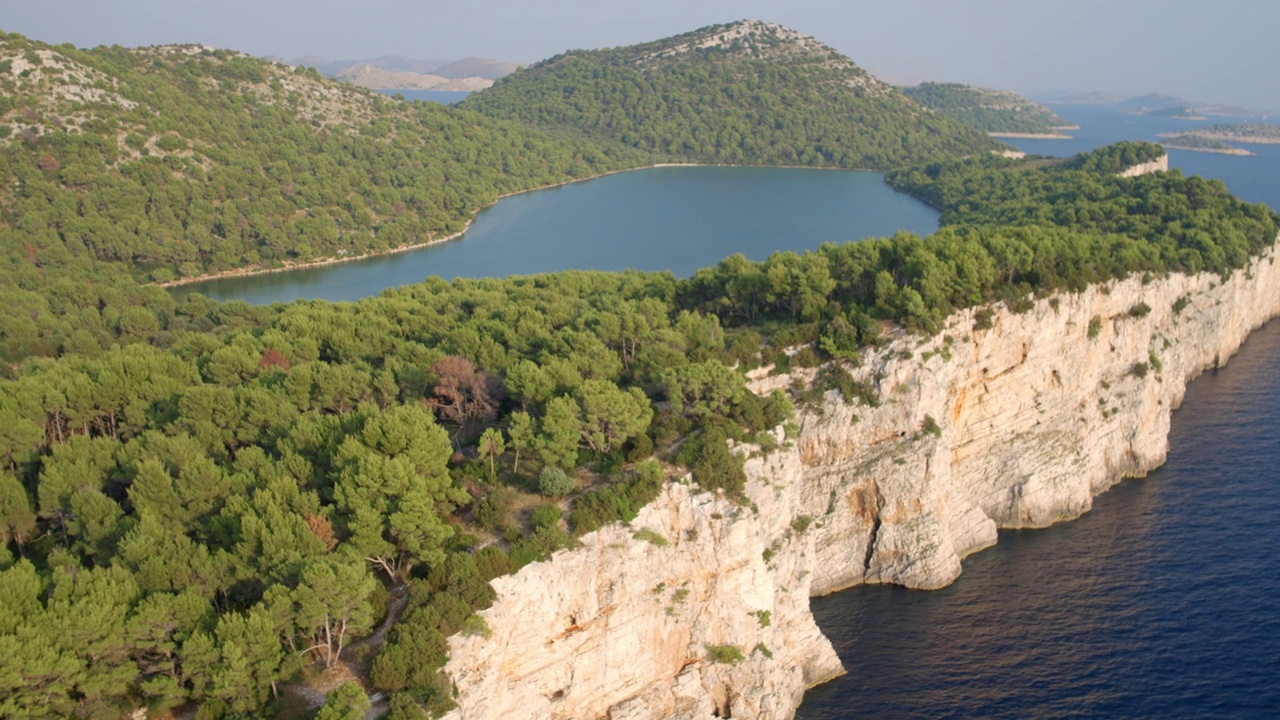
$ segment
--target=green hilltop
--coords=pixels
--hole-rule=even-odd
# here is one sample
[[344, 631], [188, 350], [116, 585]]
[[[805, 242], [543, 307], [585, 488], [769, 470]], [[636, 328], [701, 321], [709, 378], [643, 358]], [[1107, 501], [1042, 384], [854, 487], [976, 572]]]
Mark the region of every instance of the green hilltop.
[[915, 86], [901, 88], [905, 95], [931, 110], [986, 133], [1053, 134], [1060, 128], [1072, 126], [1071, 122], [1060, 117], [1044, 106], [1012, 92], [987, 89], [955, 83], [942, 83], [926, 82]]
[[546, 128], [571, 127], [651, 153], [665, 160], [733, 164], [786, 165], [879, 169], [998, 149], [1003, 146], [950, 119], [926, 111], [831, 48], [797, 32], [769, 23], [750, 20], [712, 26], [658, 41], [622, 48], [570, 51], [513, 73], [460, 103], [465, 108]]

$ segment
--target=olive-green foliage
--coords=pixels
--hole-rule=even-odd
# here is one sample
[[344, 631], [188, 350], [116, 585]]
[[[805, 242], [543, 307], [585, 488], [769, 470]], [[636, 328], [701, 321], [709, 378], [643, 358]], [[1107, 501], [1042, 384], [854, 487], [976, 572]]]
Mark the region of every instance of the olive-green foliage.
[[357, 682], [349, 681], [327, 693], [325, 702], [316, 715], [314, 720], [361, 720], [370, 707], [370, 702], [364, 691]]
[[460, 106], [493, 117], [519, 120], [534, 126], [586, 129], [592, 137], [615, 141], [665, 159], [734, 164], [823, 166], [881, 169], [999, 148], [986, 135], [945, 117], [927, 112], [832, 50], [823, 46], [800, 47], [768, 28], [736, 41], [671, 52], [680, 45], [702, 45], [733, 26], [713, 26], [680, 36], [629, 47], [590, 51], [576, 50], [542, 61], [499, 80], [493, 87], [469, 96]]
[[539, 491], [543, 496], [558, 498], [567, 495], [575, 490], [577, 486], [575, 480], [559, 467], [553, 466], [545, 466], [539, 475]]
[[698, 436], [689, 438], [681, 449], [677, 461], [691, 469], [693, 480], [705, 491], [722, 490], [732, 496], [740, 496], [745, 484], [745, 474], [743, 468], [743, 458], [730, 453], [727, 443], [728, 438], [721, 428], [714, 427], [708, 429]]
[[640, 509], [657, 497], [662, 487], [663, 473], [657, 462], [652, 460], [639, 463], [621, 480], [586, 492], [575, 502], [568, 520], [577, 536], [598, 529], [609, 523], [621, 520], [625, 522], [632, 520]]
[[745, 658], [741, 648], [735, 645], [726, 645], [713, 645], [707, 647], [708, 660], [717, 663], [735, 665], [743, 661]]
[[[75, 83], [79, 73], [67, 73], [19, 87], [9, 74], [0, 75], [0, 125], [13, 118], [45, 130], [0, 145], [0, 174], [9, 180], [0, 194], [0, 299], [8, 310], [0, 324], [0, 360], [100, 350], [114, 342], [166, 342], [167, 334], [185, 327], [163, 290], [139, 288], [135, 280], [167, 280], [235, 269], [373, 252], [420, 243], [460, 231], [476, 211], [506, 194], [643, 163], [641, 155], [563, 133], [556, 135], [432, 103], [408, 103], [231, 52], [109, 48], [79, 50], [63, 45], [51, 50], [103, 77], [92, 90], [121, 100], [77, 103], [59, 99], [60, 84]], [[16, 36], [4, 36], [0, 48], [51, 48]]]
[[982, 132], [1009, 133], [1051, 133], [1055, 127], [1071, 125], [1044, 106], [1010, 92], [989, 90], [956, 83], [942, 83], [926, 82], [915, 86], [901, 88], [905, 95], [928, 108]]

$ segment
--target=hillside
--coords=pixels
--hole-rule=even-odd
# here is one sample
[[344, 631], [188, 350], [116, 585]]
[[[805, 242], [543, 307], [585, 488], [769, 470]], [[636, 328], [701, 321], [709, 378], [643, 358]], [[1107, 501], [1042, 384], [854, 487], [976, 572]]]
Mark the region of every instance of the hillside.
[[1046, 107], [1012, 92], [979, 88], [956, 83], [938, 83], [926, 82], [916, 86], [902, 88], [903, 94], [928, 108], [971, 127], [990, 134], [1054, 134], [1061, 128], [1070, 127], [1072, 123], [1057, 115]]
[[[67, 45], [52, 47], [15, 35], [0, 36], [0, 173], [11, 180], [0, 189], [0, 300], [9, 311], [0, 320], [0, 360], [58, 353], [69, 346], [109, 345], [122, 336], [117, 317], [139, 304], [166, 315], [172, 300], [135, 284], [370, 253], [432, 241], [461, 231], [474, 213], [504, 194], [641, 164], [640, 154], [578, 138], [556, 137], [512, 123], [431, 104], [409, 104], [322, 78], [312, 70], [291, 68], [228, 51], [192, 46], [79, 50]], [[52, 287], [65, 299], [50, 299]]]
[[518, 120], [537, 127], [572, 127], [668, 158], [712, 163], [815, 166], [880, 169], [951, 156], [994, 150], [1001, 146], [973, 129], [927, 111], [819, 41], [774, 24], [750, 20], [703, 28], [683, 35], [634, 46], [601, 50], [576, 50], [548, 59], [501, 79], [491, 88], [468, 97], [460, 106], [494, 117]]

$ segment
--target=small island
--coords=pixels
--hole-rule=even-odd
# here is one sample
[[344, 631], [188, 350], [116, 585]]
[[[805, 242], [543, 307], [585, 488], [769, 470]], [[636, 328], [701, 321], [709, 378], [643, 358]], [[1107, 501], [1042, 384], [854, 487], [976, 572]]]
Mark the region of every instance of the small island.
[[1240, 156], [1256, 156], [1256, 153], [1231, 145], [1221, 140], [1210, 138], [1193, 132], [1191, 133], [1170, 133], [1160, 136], [1168, 139], [1162, 143], [1166, 148]]
[[1157, 117], [1165, 117], [1169, 118], [1193, 121], [1202, 121], [1208, 118], [1198, 113], [1195, 108], [1185, 105], [1177, 105], [1160, 109], [1146, 111], [1141, 114]]
[[[1190, 133], [1200, 138], [1212, 140], [1261, 144], [1280, 144], [1280, 124], [1268, 123], [1238, 123], [1234, 124], [1214, 124], [1195, 129]], [[1171, 137], [1177, 133], [1162, 135], [1160, 137]]]

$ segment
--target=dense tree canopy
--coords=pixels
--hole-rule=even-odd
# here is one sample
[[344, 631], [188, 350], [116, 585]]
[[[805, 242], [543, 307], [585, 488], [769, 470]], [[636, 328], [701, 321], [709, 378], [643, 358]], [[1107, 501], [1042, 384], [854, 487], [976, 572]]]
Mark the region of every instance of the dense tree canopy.
[[1011, 92], [991, 90], [955, 83], [924, 82], [918, 85], [902, 88], [902, 92], [909, 98], [938, 113], [978, 130], [989, 133], [1021, 133], [1046, 134], [1072, 124], [1044, 106]]
[[511, 118], [543, 128], [574, 128], [676, 161], [882, 169], [999, 148], [983, 134], [949, 118], [926, 111], [829, 48], [777, 26], [745, 20], [637, 46], [593, 51], [573, 51], [530, 66], [498, 81], [493, 87], [469, 97], [460, 105], [494, 117]]

